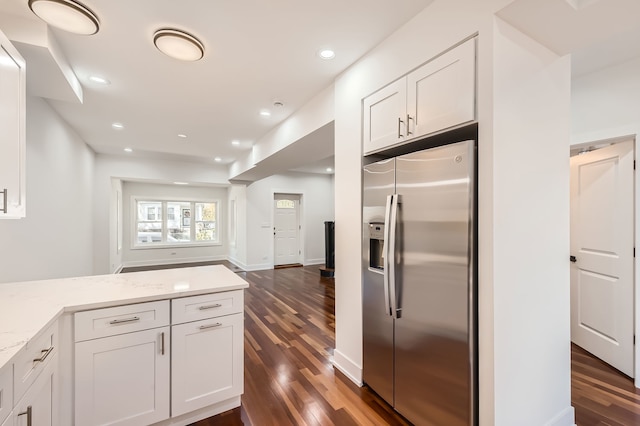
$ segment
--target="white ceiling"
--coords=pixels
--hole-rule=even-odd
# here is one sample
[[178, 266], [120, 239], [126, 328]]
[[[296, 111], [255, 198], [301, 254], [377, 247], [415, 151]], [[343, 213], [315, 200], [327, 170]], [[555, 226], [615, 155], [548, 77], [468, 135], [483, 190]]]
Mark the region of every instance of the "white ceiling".
[[[332, 82], [337, 75], [429, 4], [433, 0], [241, 0], [82, 0], [101, 20], [101, 30], [94, 36], [80, 36], [53, 29], [53, 35], [80, 82], [84, 93], [84, 103], [50, 100], [50, 104], [97, 153], [124, 155], [123, 148], [132, 147], [135, 155], [151, 158], [175, 158], [214, 163], [212, 158], [219, 156], [226, 165], [245, 155], [253, 143]], [[165, 27], [174, 27], [191, 32], [205, 44], [206, 52], [203, 60], [189, 63], [174, 60], [156, 50], [152, 41], [153, 31]], [[9, 15], [39, 21], [28, 8], [26, 0], [1, 0], [0, 15]], [[319, 50], [327, 47], [336, 51], [335, 60], [322, 60], [316, 55]], [[87, 79], [92, 75], [102, 76], [112, 81], [108, 87], [100, 86]], [[115, 131], [110, 125], [115, 122], [123, 123], [124, 129]], [[258, 115], [263, 108], [272, 111], [270, 118]], [[276, 99], [285, 105], [279, 108], [273, 106]], [[232, 146], [233, 139], [241, 142], [240, 146]], [[181, 133], [188, 135], [186, 139], [177, 137]]]
[[[332, 84], [335, 77], [429, 4], [433, 0], [181, 0], [81, 0], [100, 17], [101, 31], [94, 36], [77, 36], [53, 29], [51, 35], [82, 86], [84, 103], [74, 102], [75, 92], [68, 87], [48, 100], [52, 106], [97, 153], [202, 162], [225, 168], [234, 160], [246, 157], [253, 144], [324, 88]], [[501, 17], [559, 53], [573, 53], [574, 76], [640, 56], [640, 0], [515, 0], [498, 13]], [[306, 153], [293, 148], [274, 157], [262, 170], [248, 170], [242, 178], [252, 180], [284, 164], [291, 169], [322, 173], [330, 164], [333, 152], [333, 138], [322, 130], [300, 145], [318, 151], [313, 164], [305, 164]], [[204, 60], [192, 63], [180, 62], [164, 56], [153, 47], [152, 36], [155, 30], [168, 26], [186, 30], [201, 38], [206, 48]], [[10, 21], [24, 33], [32, 26], [44, 26], [27, 8], [27, 0], [0, 0], [0, 23]], [[66, 77], [49, 73], [53, 58], [37, 54], [28, 73], [38, 81], [28, 80], [34, 90], [59, 85]], [[336, 58], [328, 62], [315, 55], [325, 46], [336, 50]], [[100, 86], [87, 79], [91, 75], [100, 75], [112, 81], [110, 86]], [[43, 49], [18, 43], [30, 55]], [[258, 115], [263, 108], [272, 111], [270, 118]], [[115, 131], [110, 125], [116, 121], [126, 127]], [[285, 107], [273, 107], [274, 100], [282, 101]], [[123, 147], [133, 147], [134, 153], [123, 153]], [[177, 137], [180, 132], [188, 135], [186, 139]], [[221, 163], [214, 162], [213, 157], [222, 157]], [[231, 145], [234, 140], [241, 141], [239, 146]]]

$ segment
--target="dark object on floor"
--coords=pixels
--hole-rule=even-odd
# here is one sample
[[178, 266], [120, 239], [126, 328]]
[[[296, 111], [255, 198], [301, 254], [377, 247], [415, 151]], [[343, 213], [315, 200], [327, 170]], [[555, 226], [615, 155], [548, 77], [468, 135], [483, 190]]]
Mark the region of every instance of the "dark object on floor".
[[322, 277], [334, 277], [335, 261], [335, 222], [331, 221], [325, 221], [325, 267], [320, 268], [320, 272]]

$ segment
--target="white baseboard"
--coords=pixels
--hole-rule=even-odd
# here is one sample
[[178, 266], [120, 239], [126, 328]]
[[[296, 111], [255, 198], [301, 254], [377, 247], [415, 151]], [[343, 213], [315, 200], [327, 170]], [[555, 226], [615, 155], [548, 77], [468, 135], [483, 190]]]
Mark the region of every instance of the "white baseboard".
[[575, 411], [573, 406], [569, 406], [545, 424], [545, 426], [576, 426], [575, 419]]
[[227, 260], [243, 270], [247, 271], [248, 269], [247, 270], [248, 265], [242, 262], [237, 259], [230, 256], [229, 257], [228, 255]]
[[362, 368], [347, 357], [336, 349], [334, 350], [333, 363], [334, 367], [344, 374], [352, 381], [358, 386], [362, 386]]
[[315, 259], [307, 259], [304, 261], [304, 265], [306, 266], [311, 265], [320, 265], [325, 263], [325, 259], [323, 258], [319, 258]]
[[267, 270], [274, 269], [274, 265], [269, 263], [270, 264], [256, 264], [248, 265], [247, 264], [245, 268], [242, 268], [246, 271], [254, 271]]
[[204, 256], [200, 257], [178, 258], [173, 258], [163, 259], [159, 258], [147, 260], [133, 261], [128, 261], [122, 263], [124, 264], [120, 267], [130, 267], [147, 266], [191, 263], [214, 261], [226, 260], [229, 258], [225, 255], [221, 255], [217, 256]]
[[122, 263], [121, 265], [120, 265], [111, 273], [114, 274], [118, 274], [122, 271], [123, 267]]

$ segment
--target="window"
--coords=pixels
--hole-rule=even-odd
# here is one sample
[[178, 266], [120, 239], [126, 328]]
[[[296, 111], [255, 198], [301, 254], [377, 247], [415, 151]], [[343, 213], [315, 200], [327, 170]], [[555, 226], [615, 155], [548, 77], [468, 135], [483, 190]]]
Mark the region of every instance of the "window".
[[276, 208], [279, 209], [293, 209], [295, 208], [295, 204], [294, 200], [282, 199], [276, 201]]
[[218, 201], [166, 201], [138, 199], [134, 197], [132, 204], [136, 206], [137, 215], [135, 215], [135, 233], [133, 241], [133, 247], [196, 245], [218, 244], [220, 241], [218, 231]]

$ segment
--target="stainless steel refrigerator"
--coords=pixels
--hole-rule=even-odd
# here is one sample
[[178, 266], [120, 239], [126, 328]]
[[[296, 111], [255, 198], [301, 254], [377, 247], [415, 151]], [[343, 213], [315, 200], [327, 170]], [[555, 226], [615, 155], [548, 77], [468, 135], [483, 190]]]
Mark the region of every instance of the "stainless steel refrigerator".
[[363, 167], [363, 378], [365, 383], [407, 419], [417, 425], [477, 425], [477, 290], [475, 269], [476, 259], [476, 141], [463, 141], [387, 159]]

